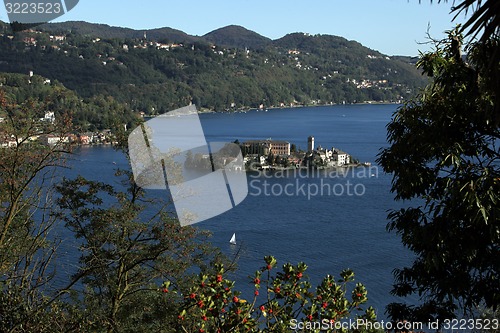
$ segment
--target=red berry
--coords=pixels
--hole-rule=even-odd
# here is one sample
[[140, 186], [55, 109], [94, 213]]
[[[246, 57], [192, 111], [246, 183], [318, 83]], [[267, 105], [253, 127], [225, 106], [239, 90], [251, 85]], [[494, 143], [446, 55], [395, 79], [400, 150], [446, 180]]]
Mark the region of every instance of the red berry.
[[196, 294], [194, 293], [192, 293], [188, 296], [192, 299], [194, 299], [196, 296]]
[[272, 268], [272, 266], [268, 264], [267, 266], [267, 270], [271, 270]]
[[261, 282], [259, 278], [255, 278], [254, 281], [255, 284], [260, 284], [260, 282]]
[[259, 291], [257, 290], [255, 290], [254, 295], [257, 296], [259, 295]]
[[266, 306], [262, 305], [258, 308], [263, 312], [265, 311], [265, 307]]
[[239, 301], [238, 297], [234, 296], [233, 298], [233, 302], [236, 303]]
[[209, 320], [208, 319], [206, 316], [202, 316], [202, 320], [205, 321]]
[[216, 280], [218, 282], [222, 282], [223, 278], [222, 275], [217, 275]]
[[296, 277], [298, 278], [296, 279], [301, 279], [303, 276], [304, 275], [300, 272], [299, 272]]
[[163, 288], [162, 291], [163, 293], [167, 293], [170, 291], [166, 288]]
[[322, 307], [325, 308], [329, 305], [327, 304], [329, 303], [325, 302], [323, 304], [322, 302]]

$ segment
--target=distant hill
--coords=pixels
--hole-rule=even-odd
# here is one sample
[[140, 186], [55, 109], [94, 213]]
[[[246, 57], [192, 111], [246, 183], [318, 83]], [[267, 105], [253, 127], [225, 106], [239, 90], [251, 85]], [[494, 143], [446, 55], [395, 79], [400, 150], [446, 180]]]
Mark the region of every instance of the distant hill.
[[36, 28], [43, 31], [65, 34], [69, 32], [76, 34], [87, 36], [103, 38], [132, 39], [143, 38], [145, 33], [148, 40], [166, 40], [178, 42], [189, 42], [200, 41], [199, 37], [189, 35], [182, 31], [166, 27], [164, 28], [139, 30], [135, 30], [128, 28], [116, 27], [103, 24], [97, 24], [80, 21], [67, 21], [69, 22], [55, 23], [49, 23], [41, 25]]
[[[312, 52], [321, 49], [331, 49], [340, 50], [348, 48], [352, 50], [354, 48], [360, 50], [362, 49], [369, 50], [356, 41], [349, 41], [345, 38], [331, 35], [311, 35], [307, 33], [290, 33], [279, 39], [273, 41], [274, 46], [290, 49], [298, 49], [303, 51]], [[371, 50], [370, 53], [373, 54], [382, 55], [375, 51]]]
[[221, 46], [235, 48], [244, 48], [261, 49], [271, 44], [272, 40], [257, 33], [237, 25], [231, 25], [213, 31], [203, 36], [204, 41], [205, 40]]
[[414, 66], [414, 59], [406, 57], [391, 57], [339, 36], [292, 33], [274, 41], [239, 26], [230, 26], [215, 30], [203, 36], [193, 36], [171, 28], [163, 28], [143, 31], [84, 22], [48, 23], [27, 31], [12, 33], [7, 24], [0, 25], [3, 33], [0, 37], [0, 72], [27, 74], [31, 71], [54, 82], [58, 81], [83, 98], [106, 99], [111, 96], [114, 102], [123, 104], [132, 111], [156, 114], [193, 103], [204, 109], [219, 110], [231, 110], [251, 108], [367, 102], [400, 102], [418, 91], [427, 81]]

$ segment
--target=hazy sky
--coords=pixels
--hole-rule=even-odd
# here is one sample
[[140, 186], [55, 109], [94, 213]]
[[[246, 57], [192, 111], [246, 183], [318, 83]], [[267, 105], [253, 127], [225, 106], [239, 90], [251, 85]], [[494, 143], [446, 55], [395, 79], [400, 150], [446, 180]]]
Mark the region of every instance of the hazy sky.
[[[453, 15], [449, 13], [454, 0], [443, 2], [424, 0], [419, 4], [419, 0], [256, 0], [185, 0], [181, 1], [159, 0], [80, 0], [79, 4], [71, 11], [56, 21], [79, 20], [137, 29], [147, 29], [163, 27], [171, 27], [193, 35], [202, 35], [218, 28], [232, 24], [240, 25], [272, 39], [279, 38], [290, 32], [302, 32], [338, 35], [351, 40], [357, 40], [366, 46], [389, 55], [418, 55], [418, 50], [428, 50], [430, 46], [417, 44], [426, 41], [426, 32], [429, 25], [432, 38], [443, 38], [443, 33], [465, 19], [462, 15], [458, 21], [452, 22]], [[0, 20], [8, 21], [3, 5], [0, 14]]]

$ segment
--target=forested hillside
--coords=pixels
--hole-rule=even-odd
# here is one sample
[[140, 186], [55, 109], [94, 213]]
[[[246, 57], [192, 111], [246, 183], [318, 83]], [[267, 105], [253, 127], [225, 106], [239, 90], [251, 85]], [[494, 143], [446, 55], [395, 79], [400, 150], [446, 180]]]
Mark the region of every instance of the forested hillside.
[[31, 71], [48, 79], [57, 80], [82, 97], [111, 96], [119, 103], [125, 103], [131, 110], [148, 114], [161, 113], [193, 102], [201, 108], [220, 111], [243, 108], [270, 107], [375, 101], [399, 102], [415, 93], [427, 81], [416, 69], [402, 58], [392, 58], [341, 37], [295, 33], [273, 41], [241, 27], [231, 26], [214, 31], [202, 37], [188, 35], [180, 31], [168, 28], [141, 31], [80, 22], [69, 22], [45, 25], [22, 32], [12, 33], [7, 25], [3, 25], [0, 40], [0, 71], [27, 74]]
[[[0, 86], [4, 93], [6, 98], [16, 104], [21, 104], [25, 102], [29, 102], [35, 105], [45, 104], [40, 108], [40, 112], [54, 112], [57, 119], [61, 119], [64, 115], [68, 115], [72, 120], [73, 128], [76, 132], [80, 132], [110, 129], [115, 129], [120, 126], [126, 125], [131, 126], [135, 123], [136, 118], [129, 107], [116, 101], [113, 97], [109, 96], [98, 95], [83, 99], [74, 92], [66, 88], [57, 81], [50, 81], [40, 76], [36, 75], [32, 76], [21, 74], [0, 73]], [[6, 117], [5, 116], [0, 109], [0, 118]], [[40, 113], [35, 116], [44, 117], [44, 113]]]

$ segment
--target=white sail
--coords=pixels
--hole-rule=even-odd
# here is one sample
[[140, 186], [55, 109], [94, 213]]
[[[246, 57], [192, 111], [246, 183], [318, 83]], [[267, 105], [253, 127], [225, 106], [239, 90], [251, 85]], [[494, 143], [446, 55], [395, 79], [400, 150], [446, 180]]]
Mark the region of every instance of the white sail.
[[230, 240], [231, 245], [232, 244], [236, 244], [236, 236], [234, 232]]

